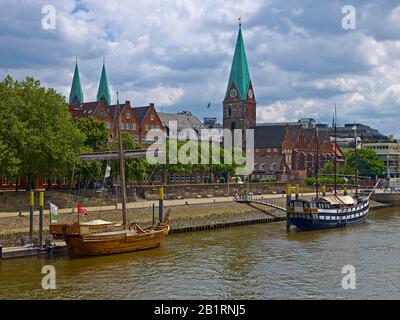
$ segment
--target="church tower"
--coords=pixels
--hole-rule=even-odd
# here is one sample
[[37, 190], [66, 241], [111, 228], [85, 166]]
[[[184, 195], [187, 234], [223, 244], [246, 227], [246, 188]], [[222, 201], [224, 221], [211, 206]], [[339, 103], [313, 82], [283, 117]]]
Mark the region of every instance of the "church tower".
[[243, 129], [243, 137], [245, 137], [245, 129], [254, 128], [256, 124], [256, 102], [248, 67], [241, 27], [241, 23], [239, 23], [239, 30], [236, 43], [235, 51], [232, 64], [227, 88], [223, 104], [223, 127], [230, 130], [239, 129]]
[[69, 104], [80, 104], [84, 103], [84, 98], [82, 89], [81, 84], [78, 66], [77, 63], [77, 59], [76, 62], [75, 69], [74, 73], [73, 80], [71, 87], [69, 99]]
[[103, 59], [103, 64], [100, 82], [99, 85], [97, 96], [97, 101], [100, 101], [101, 98], [104, 98], [108, 106], [110, 105], [110, 93], [107, 78], [105, 67], [105, 63]]

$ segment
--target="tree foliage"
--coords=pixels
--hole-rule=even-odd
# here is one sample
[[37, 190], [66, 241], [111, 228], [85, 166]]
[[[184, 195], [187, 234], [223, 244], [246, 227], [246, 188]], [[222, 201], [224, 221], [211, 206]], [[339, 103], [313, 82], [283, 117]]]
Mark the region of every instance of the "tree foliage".
[[8, 76], [0, 83], [0, 122], [1, 162], [12, 164], [7, 170], [2, 164], [2, 173], [9, 175], [27, 176], [31, 178], [41, 176], [61, 176], [69, 172], [72, 163], [76, 162], [76, 156], [82, 145], [84, 136], [73, 123], [68, 112], [64, 97], [53, 89], [42, 87], [39, 81], [29, 77], [22, 81], [16, 81]]
[[[385, 169], [385, 164], [377, 155], [373, 150], [365, 148], [357, 150], [357, 160], [358, 158], [357, 165], [359, 175], [367, 176], [372, 175], [382, 175]], [[354, 150], [350, 150], [345, 155], [345, 165], [342, 170], [341, 170], [343, 174], [349, 174], [351, 175], [355, 173], [356, 158]]]

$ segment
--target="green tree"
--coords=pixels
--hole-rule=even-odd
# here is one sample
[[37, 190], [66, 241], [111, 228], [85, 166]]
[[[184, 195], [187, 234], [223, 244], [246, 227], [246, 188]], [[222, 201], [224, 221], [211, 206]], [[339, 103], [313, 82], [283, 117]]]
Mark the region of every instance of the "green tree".
[[[371, 175], [380, 175], [384, 173], [385, 167], [384, 163], [377, 155], [373, 150], [365, 148], [357, 150], [358, 165], [357, 165], [359, 174], [364, 176]], [[345, 154], [345, 165], [342, 171], [345, 174], [354, 174], [355, 170], [356, 160], [354, 149]]]
[[80, 132], [85, 134], [84, 145], [89, 148], [93, 151], [105, 151], [107, 148], [107, 144], [109, 140], [109, 131], [106, 126], [106, 124], [102, 121], [98, 120], [93, 117], [87, 117], [83, 118], [79, 118], [74, 121], [76, 126], [80, 131]]
[[[81, 133], [85, 135], [83, 145], [80, 151], [83, 152], [91, 152], [104, 151], [108, 150], [109, 131], [103, 121], [98, 120], [93, 117], [87, 117], [83, 118], [79, 118], [74, 120], [75, 125]], [[80, 184], [85, 185], [89, 182], [93, 182], [103, 177], [105, 170], [105, 166], [103, 161], [80, 161], [77, 165], [74, 171], [80, 175]]]
[[[140, 158], [136, 159], [124, 159], [125, 175], [127, 180], [133, 179], [139, 182], [143, 182], [147, 177], [148, 173], [148, 168], [149, 166], [145, 158]], [[136, 150], [141, 149], [141, 146], [135, 143], [131, 134], [123, 131], [122, 138], [123, 150]], [[119, 176], [120, 169], [118, 160], [114, 160], [110, 162], [111, 170], [113, 172], [114, 177]], [[118, 140], [112, 142], [110, 149], [114, 150], [119, 150], [119, 144]]]
[[20, 162], [15, 151], [9, 149], [9, 148], [4, 142], [0, 141], [0, 175], [2, 176], [11, 177], [15, 177], [19, 174], [18, 173]]
[[71, 166], [76, 160], [84, 139], [84, 135], [74, 125], [69, 114], [65, 98], [53, 89], [42, 87], [39, 80], [29, 77], [22, 81], [14, 81], [9, 75], [0, 84], [0, 117], [1, 123], [0, 140], [4, 146], [4, 150], [11, 150], [16, 156], [18, 164], [17, 174], [28, 178], [28, 182], [33, 182], [35, 177], [44, 176], [64, 176], [70, 171]]
[[320, 171], [321, 174], [333, 174], [334, 172], [334, 165], [330, 162], [326, 162], [323, 166]]

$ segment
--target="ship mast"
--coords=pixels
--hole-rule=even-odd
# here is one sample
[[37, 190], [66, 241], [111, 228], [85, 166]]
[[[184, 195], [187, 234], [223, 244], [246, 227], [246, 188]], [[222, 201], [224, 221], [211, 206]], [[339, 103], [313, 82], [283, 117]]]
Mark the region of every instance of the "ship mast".
[[125, 230], [127, 226], [126, 202], [126, 187], [124, 161], [124, 155], [122, 139], [121, 124], [121, 115], [119, 103], [118, 92], [117, 93], [117, 101], [118, 123], [118, 131], [119, 153], [120, 174], [121, 182], [121, 190], [122, 210], [122, 214], [123, 226]]
[[336, 109], [336, 104], [335, 104], [334, 123], [334, 163], [334, 194], [336, 197], [337, 193], [337, 128]]
[[355, 134], [355, 151], [354, 149], [355, 155], [355, 196], [357, 200], [358, 194], [358, 162], [357, 145], [357, 128], [356, 124], [354, 124]]
[[318, 200], [319, 194], [319, 141], [318, 130], [318, 126], [316, 129], [316, 136], [317, 134], [316, 143], [316, 157], [315, 172], [316, 190], [316, 197]]

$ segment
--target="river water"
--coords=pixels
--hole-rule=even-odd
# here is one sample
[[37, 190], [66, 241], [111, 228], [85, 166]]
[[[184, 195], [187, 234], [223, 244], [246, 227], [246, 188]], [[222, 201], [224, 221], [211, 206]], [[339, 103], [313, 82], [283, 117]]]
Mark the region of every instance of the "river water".
[[[293, 231], [286, 233], [284, 223], [247, 226], [169, 236], [159, 249], [112, 256], [70, 259], [66, 256], [9, 260], [0, 261], [0, 299], [195, 299], [348, 299], [374, 298], [381, 299], [400, 299], [400, 208], [391, 208], [371, 212], [366, 224], [333, 230], [302, 232]], [[56, 271], [56, 290], [43, 290], [41, 284], [43, 275], [41, 271], [44, 265], [53, 265]], [[343, 290], [341, 269], [346, 265], [354, 265], [356, 273], [356, 289]]]

